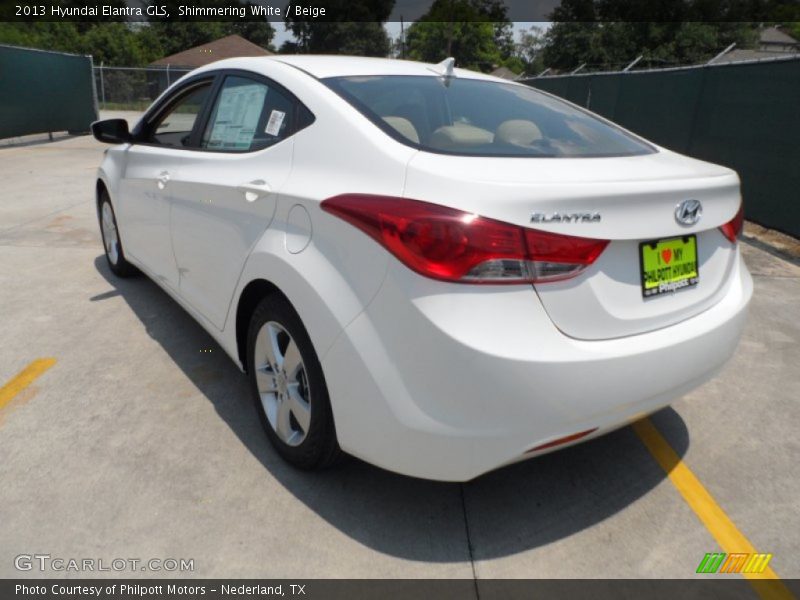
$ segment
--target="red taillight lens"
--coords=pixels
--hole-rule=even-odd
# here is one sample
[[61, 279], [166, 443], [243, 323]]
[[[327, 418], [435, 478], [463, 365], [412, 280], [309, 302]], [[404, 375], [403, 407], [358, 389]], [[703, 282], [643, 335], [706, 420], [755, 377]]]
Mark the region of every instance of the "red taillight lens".
[[744, 221], [743, 202], [740, 206], [738, 211], [732, 220], [719, 227], [721, 231], [731, 242], [736, 243], [738, 235], [741, 233]]
[[322, 209], [341, 218], [362, 230], [384, 246], [405, 265], [423, 275], [438, 279], [468, 283], [514, 283], [554, 281], [572, 277], [596, 260], [609, 241], [568, 236], [524, 228], [433, 204], [409, 199], [361, 194], [346, 194], [322, 201]]

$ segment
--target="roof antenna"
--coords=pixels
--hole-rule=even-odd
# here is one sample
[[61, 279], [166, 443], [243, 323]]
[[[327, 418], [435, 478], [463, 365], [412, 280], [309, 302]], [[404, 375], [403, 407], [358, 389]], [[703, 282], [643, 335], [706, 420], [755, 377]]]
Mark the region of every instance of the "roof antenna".
[[432, 67], [427, 68], [445, 79], [445, 85], [449, 84], [449, 80], [454, 76], [454, 68], [455, 60], [453, 57], [449, 57]]

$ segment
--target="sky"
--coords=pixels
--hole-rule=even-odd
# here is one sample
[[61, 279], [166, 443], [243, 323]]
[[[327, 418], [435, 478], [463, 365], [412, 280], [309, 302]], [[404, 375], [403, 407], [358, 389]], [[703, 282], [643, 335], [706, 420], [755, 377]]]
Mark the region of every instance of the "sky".
[[[278, 49], [284, 41], [293, 39], [291, 32], [286, 32], [283, 23], [272, 23], [276, 31], [273, 41], [273, 45]], [[520, 22], [513, 22], [515, 35], [515, 39], [518, 40], [521, 32], [528, 29], [532, 26], [537, 26], [545, 30], [550, 26], [550, 22]], [[385, 24], [386, 29], [391, 38], [394, 39], [400, 35], [401, 25], [399, 21], [392, 21]], [[409, 23], [404, 24], [407, 27]]]

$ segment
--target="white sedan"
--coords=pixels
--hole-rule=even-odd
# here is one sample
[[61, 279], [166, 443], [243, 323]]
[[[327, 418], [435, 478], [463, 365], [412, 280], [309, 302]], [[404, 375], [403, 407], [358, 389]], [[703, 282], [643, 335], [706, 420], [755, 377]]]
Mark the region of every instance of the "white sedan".
[[736, 246], [743, 219], [738, 176], [730, 169], [682, 156], [644, 140], [587, 111], [526, 86], [453, 67], [452, 58], [438, 65], [393, 60], [326, 56], [277, 56], [225, 60], [193, 71], [164, 92], [130, 132], [124, 120], [95, 122], [94, 136], [112, 144], [97, 174], [96, 199], [109, 267], [119, 277], [142, 270], [185, 308], [249, 376], [258, 413], [275, 450], [294, 466], [309, 469], [330, 465], [343, 451], [395, 472], [440, 480], [465, 481], [498, 467], [596, 437], [663, 407], [711, 377], [733, 353], [743, 328], [753, 283]]

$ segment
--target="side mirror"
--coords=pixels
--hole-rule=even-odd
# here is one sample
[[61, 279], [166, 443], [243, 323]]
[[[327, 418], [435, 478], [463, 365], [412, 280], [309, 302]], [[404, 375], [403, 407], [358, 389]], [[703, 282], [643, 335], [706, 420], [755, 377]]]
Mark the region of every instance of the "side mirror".
[[91, 128], [94, 138], [101, 142], [112, 144], [128, 143], [132, 141], [132, 137], [129, 131], [126, 119], [106, 119], [108, 120], [97, 121], [91, 124]]

